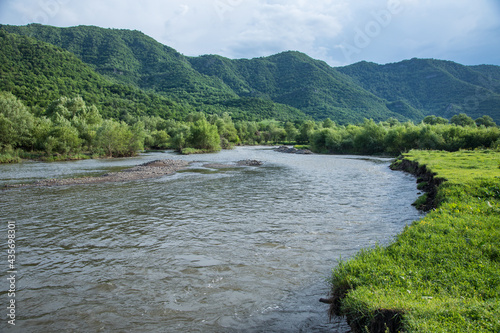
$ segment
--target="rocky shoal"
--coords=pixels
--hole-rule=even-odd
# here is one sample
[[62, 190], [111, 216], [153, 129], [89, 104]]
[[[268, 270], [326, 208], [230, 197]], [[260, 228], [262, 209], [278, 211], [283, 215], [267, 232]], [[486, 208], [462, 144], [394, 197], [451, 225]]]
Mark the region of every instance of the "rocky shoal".
[[48, 186], [68, 185], [85, 184], [90, 184], [110, 182], [128, 181], [155, 178], [170, 174], [188, 167], [189, 163], [182, 160], [165, 159], [152, 161], [121, 171], [108, 173], [101, 176], [93, 177], [70, 178], [62, 179], [47, 179], [28, 184], [24, 184], [6, 185], [6, 188]]

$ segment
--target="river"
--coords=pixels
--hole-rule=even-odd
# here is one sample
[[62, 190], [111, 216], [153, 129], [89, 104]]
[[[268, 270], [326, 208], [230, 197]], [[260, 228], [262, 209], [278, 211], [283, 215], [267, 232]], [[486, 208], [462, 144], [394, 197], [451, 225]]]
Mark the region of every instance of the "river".
[[[319, 298], [328, 296], [329, 287], [326, 280], [340, 258], [346, 259], [361, 249], [387, 243], [408, 224], [422, 216], [411, 204], [418, 196], [414, 176], [388, 169], [390, 159], [358, 156], [305, 155], [279, 153], [265, 147], [240, 147], [215, 154], [180, 156], [171, 152], [142, 154], [136, 158], [8, 165], [0, 165], [0, 185], [31, 182], [37, 179], [95, 175], [158, 159], [174, 158], [194, 161], [188, 170], [155, 179], [117, 183], [8, 189], [0, 192], [1, 229], [5, 268], [7, 264], [7, 221], [16, 222], [16, 325], [8, 330], [14, 332], [345, 332], [350, 329], [340, 318], [328, 319], [328, 305], [318, 302]], [[229, 163], [246, 159], [260, 160], [264, 165], [219, 169], [202, 167], [206, 162]], [[8, 278], [6, 267], [2, 272], [0, 315], [6, 317]], [[3, 318], [0, 331], [11, 325]]]

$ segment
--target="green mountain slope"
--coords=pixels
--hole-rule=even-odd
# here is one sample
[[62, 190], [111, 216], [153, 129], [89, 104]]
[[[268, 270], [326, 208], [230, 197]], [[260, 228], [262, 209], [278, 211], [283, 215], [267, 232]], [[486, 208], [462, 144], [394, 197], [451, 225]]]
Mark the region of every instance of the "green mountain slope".
[[489, 115], [500, 124], [500, 66], [465, 66], [447, 61], [424, 59], [414, 59], [385, 65], [363, 62], [344, 67], [334, 68], [321, 61], [313, 59], [303, 53], [290, 51], [263, 58], [231, 60], [217, 55], [208, 55], [197, 57], [187, 57], [138, 31], [110, 29], [88, 26], [60, 28], [36, 24], [26, 26], [0, 25], [0, 30], [32, 37], [72, 52], [91, 69], [117, 84], [126, 84], [134, 92], [139, 88], [151, 95], [159, 94], [189, 108], [210, 113], [230, 112], [234, 119], [255, 120], [274, 118], [278, 120], [301, 120], [309, 118], [320, 120], [328, 117], [339, 123], [357, 123], [368, 117], [377, 121], [393, 117], [402, 121], [409, 120], [419, 121], [431, 114], [449, 119], [455, 114], [466, 113], [474, 119], [484, 115]]
[[386, 102], [353, 83], [351, 79], [337, 71], [323, 62], [315, 60], [300, 52], [287, 52], [266, 58], [247, 60], [231, 60], [216, 56], [208, 56], [189, 58], [137, 31], [110, 29], [87, 26], [60, 28], [35, 24], [25, 26], [1, 26], [5, 30], [20, 34], [28, 35], [63, 48], [75, 54], [83, 61], [89, 64], [98, 72], [112, 78], [118, 82], [133, 84], [141, 88], [165, 94], [178, 102], [182, 101], [199, 107], [203, 110], [212, 110], [211, 106], [226, 108], [241, 119], [256, 119], [271, 115], [281, 120], [304, 119], [306, 114], [316, 119], [330, 118], [341, 123], [359, 122], [366, 118], [382, 120], [393, 117], [403, 120], [412, 119], [417, 120], [423, 117], [419, 114], [413, 114], [407, 110], [405, 117], [392, 111], [386, 106]]
[[447, 118], [459, 113], [465, 113], [475, 119], [484, 115], [489, 115], [498, 123], [500, 123], [500, 66], [466, 66], [447, 61], [428, 59], [412, 59], [397, 63], [382, 65], [365, 62], [357, 63], [349, 66], [336, 68], [341, 72], [351, 77], [360, 85], [374, 94], [391, 102], [396, 101], [405, 101], [409, 106], [421, 110], [426, 115], [435, 115]]
[[[341, 123], [358, 122], [366, 118], [382, 120], [392, 116], [404, 120], [409, 119], [387, 109], [384, 101], [352, 83], [350, 79], [336, 71], [324, 63], [297, 52], [288, 52], [267, 58], [247, 60], [231, 60], [216, 56], [189, 58], [137, 31], [110, 29], [87, 26], [60, 28], [35, 24], [25, 26], [1, 26], [7, 31], [30, 36], [63, 48], [75, 54], [98, 72], [123, 83], [129, 83], [141, 88], [163, 93], [177, 101], [187, 102], [196, 106], [214, 105], [223, 107], [238, 105], [239, 109], [256, 112], [261, 119], [264, 115], [275, 114], [277, 119], [282, 119], [286, 111], [291, 113], [285, 120], [304, 119], [306, 114], [317, 119], [329, 117]], [[270, 106], [264, 110], [252, 108], [257, 104]], [[242, 119], [249, 119], [248, 115], [236, 112]], [[272, 101], [282, 105], [273, 105], [268, 102]], [[254, 98], [263, 99], [256, 104]], [[268, 111], [261, 115], [259, 111]]]
[[9, 91], [25, 102], [27, 106], [45, 108], [51, 102], [62, 96], [82, 96], [86, 102], [98, 105], [104, 117], [122, 118], [128, 115], [156, 115], [167, 118], [178, 118], [185, 112], [184, 107], [165, 97], [143, 91], [134, 87], [111, 82], [100, 75], [70, 52], [32, 38], [8, 33], [0, 29], [0, 91]]
[[225, 99], [237, 97], [233, 91], [220, 81], [204, 76], [193, 70], [185, 57], [173, 49], [157, 42], [153, 39], [138, 31], [111, 29], [107, 29], [91, 26], [82, 26], [66, 28], [60, 28], [36, 24], [32, 24], [25, 26], [0, 26], [4, 30], [14, 33], [30, 36], [65, 49], [75, 54], [84, 62], [90, 65], [99, 73], [113, 77], [119, 81], [132, 83], [138, 86], [168, 93], [181, 94], [183, 98], [189, 98], [195, 102], [200, 96], [203, 100], [210, 99]]
[[276, 103], [259, 102], [257, 108], [255, 101], [244, 99], [240, 100], [239, 96], [220, 79], [205, 75], [193, 69], [188, 59], [173, 49], [157, 42], [151, 38], [138, 31], [111, 29], [106, 29], [90, 26], [83, 26], [67, 28], [60, 28], [36, 24], [25, 26], [15, 26], [1, 25], [0, 29], [18, 34], [30, 36], [65, 49], [73, 53], [97, 72], [116, 82], [132, 85], [144, 90], [162, 94], [179, 103], [192, 105], [199, 110], [211, 113], [216, 112], [230, 112], [234, 119], [257, 120], [269, 117], [279, 120], [299, 120], [308, 118], [304, 113], [290, 106]]
[[418, 113], [412, 114], [409, 109], [404, 116], [396, 112], [392, 111], [387, 107], [386, 102], [356, 85], [349, 77], [340, 73], [322, 61], [315, 60], [302, 53], [289, 51], [263, 58], [232, 60], [218, 56], [212, 55], [203, 56], [189, 59], [194, 68], [204, 74], [221, 79], [237, 93], [241, 96], [255, 96], [269, 98], [274, 101], [292, 106], [301, 110], [317, 119], [331, 118], [341, 123], [361, 122], [363, 118], [372, 118], [376, 120], [383, 120], [391, 117], [395, 117], [401, 120], [412, 119], [419, 119], [422, 115]]

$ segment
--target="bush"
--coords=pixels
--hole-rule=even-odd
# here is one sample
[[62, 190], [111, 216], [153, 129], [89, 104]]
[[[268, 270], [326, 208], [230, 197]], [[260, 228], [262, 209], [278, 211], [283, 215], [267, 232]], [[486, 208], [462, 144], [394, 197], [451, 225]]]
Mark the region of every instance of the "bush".
[[193, 148], [211, 152], [215, 151], [219, 151], [221, 148], [219, 135], [217, 126], [211, 124], [205, 119], [200, 119], [193, 123], [190, 128], [190, 136], [188, 139], [189, 146]]

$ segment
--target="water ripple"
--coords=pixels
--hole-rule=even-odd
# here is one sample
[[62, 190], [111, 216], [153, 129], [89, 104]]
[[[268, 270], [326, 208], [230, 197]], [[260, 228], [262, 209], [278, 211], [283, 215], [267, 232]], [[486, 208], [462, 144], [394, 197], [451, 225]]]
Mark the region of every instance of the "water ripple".
[[[347, 258], [361, 248], [390, 241], [406, 224], [421, 217], [411, 205], [417, 195], [413, 178], [402, 173], [389, 171], [387, 159], [366, 160], [355, 157], [293, 155], [277, 153], [267, 149], [243, 147], [211, 155], [179, 157], [189, 160], [203, 159], [207, 162], [232, 162], [248, 158], [265, 161], [264, 166], [216, 170], [208, 174], [195, 169], [154, 180], [121, 183], [18, 189], [1, 193], [0, 209], [8, 219], [15, 220], [18, 228], [20, 274], [18, 298], [23, 307], [19, 311], [19, 329], [23, 332], [58, 331], [123, 331], [258, 332], [346, 330], [346, 324], [339, 320], [329, 323], [326, 312], [327, 307], [317, 301], [328, 294], [328, 287], [324, 280], [340, 257]], [[156, 154], [130, 160], [63, 163], [21, 165], [20, 177], [13, 177], [15, 166], [2, 169], [8, 182], [50, 176], [58, 172], [70, 176], [72, 165], [80, 172], [97, 173], [108, 168], [137, 164], [145, 160], [173, 157], [167, 154]]]

